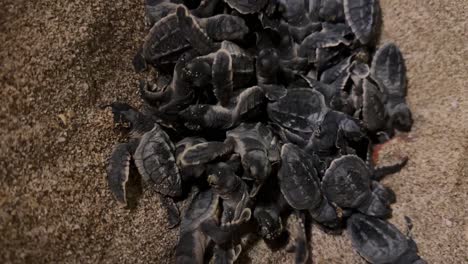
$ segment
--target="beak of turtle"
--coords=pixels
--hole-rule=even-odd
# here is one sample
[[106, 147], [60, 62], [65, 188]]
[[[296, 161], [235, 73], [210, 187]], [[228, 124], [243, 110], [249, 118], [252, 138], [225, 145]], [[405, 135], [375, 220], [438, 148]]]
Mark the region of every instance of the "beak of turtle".
[[218, 177], [214, 174], [210, 174], [207, 179], [208, 183], [211, 185], [217, 185], [218, 179]]

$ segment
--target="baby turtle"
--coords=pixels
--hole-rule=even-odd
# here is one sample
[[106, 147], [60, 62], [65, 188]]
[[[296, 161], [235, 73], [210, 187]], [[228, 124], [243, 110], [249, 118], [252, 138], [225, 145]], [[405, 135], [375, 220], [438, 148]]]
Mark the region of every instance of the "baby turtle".
[[168, 210], [170, 227], [173, 227], [179, 223], [179, 217], [177, 207], [170, 197], [177, 197], [181, 195], [181, 177], [173, 155], [174, 151], [174, 146], [166, 133], [149, 117], [145, 116], [129, 105], [122, 103], [112, 103], [111, 106], [115, 121], [129, 123], [130, 125], [130, 142], [117, 144], [108, 160], [107, 175], [108, 182], [111, 190], [115, 197], [119, 202], [126, 203], [126, 183], [129, 177], [130, 161], [133, 158], [138, 171], [145, 180], [152, 183], [157, 191], [163, 196], [163, 204]]
[[326, 106], [324, 98], [321, 93], [309, 88], [296, 88], [292, 89], [288, 89], [286, 96], [285, 96], [277, 101], [269, 103], [267, 107], [268, 118], [280, 126], [291, 130], [300, 132], [313, 133], [314, 129], [313, 125], [323, 118], [329, 110]]
[[359, 41], [363, 44], [369, 43], [372, 39], [376, 26], [380, 8], [377, 0], [343, 0], [345, 17], [348, 24]]
[[347, 230], [354, 248], [364, 259], [370, 263], [380, 264], [389, 263], [402, 263], [423, 264], [427, 263], [418, 254], [418, 250], [415, 242], [410, 236], [406, 236], [398, 230], [395, 226], [388, 222], [377, 218], [360, 214], [354, 214], [348, 221], [347, 226]]
[[392, 43], [388, 43], [379, 48], [374, 57], [371, 68], [371, 76], [377, 83], [384, 94], [384, 100], [386, 103], [386, 107], [390, 120], [390, 125], [395, 128], [402, 131], [408, 131], [411, 129], [413, 121], [409, 107], [407, 106], [405, 98], [407, 93], [406, 74], [406, 69], [403, 57], [398, 47]]
[[244, 14], [252, 14], [258, 12], [266, 6], [269, 1], [270, 0], [259, 0], [255, 1], [249, 0], [224, 0], [230, 7], [238, 11], [239, 13]]
[[190, 72], [186, 71], [185, 66], [193, 55], [193, 53], [184, 53], [179, 59], [175, 66], [173, 76], [171, 83], [162, 90], [156, 91], [150, 91], [151, 84], [144, 81], [140, 82], [140, 89], [139, 89], [142, 99], [150, 105], [157, 107], [158, 111], [164, 114], [175, 116], [183, 109], [193, 102], [195, 98], [195, 92], [190, 85], [195, 77]]
[[[371, 184], [374, 177], [366, 164], [358, 157], [354, 155], [346, 155], [332, 161], [322, 180], [322, 189], [329, 200], [338, 206], [344, 209], [352, 208], [358, 210], [364, 214], [384, 218], [390, 216], [391, 212], [389, 204], [393, 202], [390, 192], [382, 186]], [[374, 185], [374, 189], [371, 189], [372, 185]]]
[[251, 124], [243, 123], [236, 128], [227, 132], [225, 142], [210, 142], [196, 145], [186, 150], [182, 158], [182, 163], [194, 165], [206, 163], [226, 154], [235, 153], [239, 154], [244, 172], [243, 178], [255, 180], [255, 182], [250, 193], [251, 198], [255, 196], [263, 184], [266, 178], [270, 175], [272, 163], [279, 162], [279, 151], [276, 138], [271, 131], [271, 130], [261, 123]]
[[225, 225], [233, 221], [238, 221], [241, 215], [246, 214], [248, 210], [251, 214], [250, 210], [247, 206], [249, 199], [248, 187], [242, 179], [234, 173], [234, 169], [226, 163], [220, 162], [212, 165], [208, 165], [208, 176], [207, 180], [214, 192], [220, 196], [223, 202], [223, 215], [222, 213], [221, 223]]
[[176, 263], [180, 264], [199, 263], [204, 263], [204, 257], [206, 249], [208, 246], [210, 241], [210, 237], [202, 231], [200, 227], [202, 223], [211, 220], [216, 220], [216, 215], [219, 205], [219, 196], [215, 194], [210, 190], [199, 192], [195, 195], [187, 209], [184, 212], [180, 227], [180, 233], [179, 240], [175, 249]]
[[187, 122], [190, 127], [195, 127], [223, 129], [228, 129], [238, 124], [245, 116], [254, 115], [257, 109], [258, 110], [265, 105], [266, 99], [265, 88], [258, 86], [254, 86], [243, 90], [227, 108], [220, 105], [212, 105], [202, 104], [192, 105], [179, 113], [180, 117]]
[[293, 144], [287, 143], [281, 148], [281, 166], [278, 173], [278, 178], [281, 192], [290, 206], [297, 210], [308, 210], [312, 216], [314, 220], [327, 227], [332, 228], [338, 227], [339, 221], [335, 208], [329, 203], [323, 194], [320, 187], [320, 182], [314, 161], [314, 158], [303, 151]]
[[364, 132], [358, 121], [343, 113], [336, 111], [330, 111], [324, 116], [323, 120], [321, 120], [314, 125], [315, 129], [313, 134], [309, 140], [306, 150], [311, 151], [321, 156], [335, 155], [337, 149], [343, 153], [346, 153], [351, 150], [347, 147], [349, 142], [357, 142], [365, 136]]

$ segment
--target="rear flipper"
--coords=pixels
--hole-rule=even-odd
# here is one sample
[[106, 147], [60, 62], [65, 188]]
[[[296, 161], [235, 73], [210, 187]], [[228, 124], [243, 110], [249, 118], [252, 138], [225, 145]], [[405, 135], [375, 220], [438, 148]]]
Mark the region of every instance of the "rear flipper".
[[390, 174], [396, 173], [400, 171], [407, 163], [408, 161], [408, 157], [404, 157], [401, 161], [397, 163], [392, 165], [375, 168], [374, 167], [373, 173], [374, 171], [372, 179], [376, 181], [380, 181], [381, 180], [386, 176]]
[[211, 161], [217, 158], [232, 152], [232, 146], [223, 142], [207, 142], [205, 143], [201, 143], [188, 148], [183, 152], [181, 156], [181, 160], [182, 164], [187, 165], [194, 165], [203, 164]]
[[308, 241], [307, 240], [305, 224], [305, 217], [304, 213], [300, 212], [296, 212], [296, 213], [290, 216], [293, 217], [293, 222], [291, 226], [289, 242], [286, 248], [286, 252], [295, 252], [295, 264], [307, 263], [309, 259]]
[[226, 49], [222, 49], [217, 52], [213, 63], [212, 72], [212, 76], [213, 90], [216, 97], [222, 106], [226, 107], [229, 103], [233, 89], [233, 78], [232, 59], [230, 55]]
[[323, 198], [321, 204], [317, 208], [309, 210], [309, 211], [311, 215], [314, 220], [328, 228], [333, 229], [334, 229], [338, 228], [341, 224], [340, 220], [336, 212], [336, 209], [330, 204], [326, 198]]
[[171, 229], [175, 227], [179, 224], [180, 220], [179, 210], [177, 206], [171, 197], [161, 197], [161, 201], [164, 208], [167, 210], [169, 227]]

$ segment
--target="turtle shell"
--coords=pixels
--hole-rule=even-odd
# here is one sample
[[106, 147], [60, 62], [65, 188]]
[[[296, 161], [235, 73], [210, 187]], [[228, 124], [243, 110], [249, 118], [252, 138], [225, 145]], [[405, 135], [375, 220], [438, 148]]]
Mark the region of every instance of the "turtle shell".
[[334, 160], [333, 160], [330, 166], [326, 171], [322, 181], [322, 189], [329, 200], [334, 203], [343, 208], [356, 208], [369, 198], [371, 194], [370, 183], [370, 179], [371, 175], [365, 163], [358, 157], [354, 155], [346, 155]]
[[378, 1], [374, 0], [343, 0], [344, 6], [344, 11], [347, 23], [349, 24], [353, 32], [362, 44], [366, 44], [371, 41], [374, 32], [378, 10]]
[[244, 14], [252, 14], [257, 12], [264, 8], [265, 6], [268, 2], [268, 0], [258, 0], [254, 1], [250, 0], [224, 0], [230, 7], [238, 11], [239, 13]]
[[143, 46], [143, 55], [146, 60], [156, 64], [159, 64], [169, 57], [173, 58], [174, 54], [180, 54], [191, 47], [190, 43], [186, 39], [179, 26], [177, 15], [174, 13], [163, 18], [153, 25], [150, 31], [146, 37]]
[[378, 49], [372, 61], [371, 74], [372, 78], [378, 83], [381, 89], [391, 97], [402, 98], [406, 96], [406, 69], [402, 53], [396, 45], [392, 43], [387, 43]]
[[351, 238], [351, 241], [354, 248], [360, 255], [370, 263], [414, 263], [412, 262], [398, 262], [401, 256], [407, 252], [410, 248], [407, 238], [392, 224], [378, 218], [368, 216], [361, 214], [353, 214], [348, 221], [347, 230]]
[[134, 155], [135, 164], [143, 178], [150, 180], [156, 185], [156, 190], [162, 194], [168, 196], [175, 197], [181, 195], [181, 177], [173, 154], [174, 152], [174, 147], [167, 134], [156, 124], [153, 129], [143, 135]]
[[321, 204], [323, 198], [320, 186], [320, 181], [316, 169], [314, 168], [313, 159], [306, 153], [293, 144], [288, 143], [288, 144], [283, 145], [281, 152], [281, 166], [278, 173], [278, 178], [281, 191], [289, 205], [298, 210], [302, 210], [313, 209], [317, 207]]
[[323, 118], [324, 114], [327, 110], [323, 95], [319, 92], [309, 88], [295, 88], [293, 89], [289, 89], [286, 95], [277, 101], [268, 104], [267, 111], [269, 118], [274, 122], [288, 129], [303, 132], [313, 132], [314, 128], [311, 126]]
[[192, 231], [198, 228], [200, 224], [211, 217], [215, 214], [219, 204], [219, 196], [210, 189], [205, 191], [197, 193], [194, 197], [187, 209], [184, 211], [183, 216], [181, 222], [181, 233], [186, 232]]

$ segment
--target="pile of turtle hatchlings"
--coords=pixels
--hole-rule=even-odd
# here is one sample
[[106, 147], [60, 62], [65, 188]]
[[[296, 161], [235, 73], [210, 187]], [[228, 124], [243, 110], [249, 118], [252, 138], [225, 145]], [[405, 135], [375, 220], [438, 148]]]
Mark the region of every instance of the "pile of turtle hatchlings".
[[[146, 21], [150, 29], [133, 62], [136, 71], [146, 73], [138, 89], [144, 102], [141, 111], [121, 102], [110, 103], [116, 124], [128, 133], [129, 141], [116, 146], [108, 161], [108, 180], [111, 191], [119, 202], [126, 203], [131, 164], [135, 165], [142, 178], [160, 194], [162, 203], [167, 210], [169, 227], [180, 225], [180, 235], [176, 250], [176, 263], [203, 263], [212, 259], [216, 263], [232, 263], [238, 258], [242, 247], [248, 247], [254, 239], [262, 239], [273, 249], [283, 248], [295, 254], [295, 264], [310, 261], [308, 231], [313, 223], [324, 231], [336, 235], [345, 229], [356, 251], [370, 263], [426, 263], [417, 255], [417, 247], [410, 235], [410, 219], [406, 235], [385, 220], [392, 216], [390, 206], [396, 200], [394, 191], [378, 182], [386, 175], [399, 171], [407, 163], [405, 157], [397, 165], [375, 168], [372, 161], [373, 147], [393, 137], [397, 131], [410, 131], [413, 121], [406, 100], [406, 71], [402, 54], [396, 45], [390, 43], [376, 47], [380, 22], [380, 11], [378, 0], [211, 0], [193, 1], [171, 0], [146, 0]], [[180, 204], [187, 204], [180, 217], [176, 202]]]

